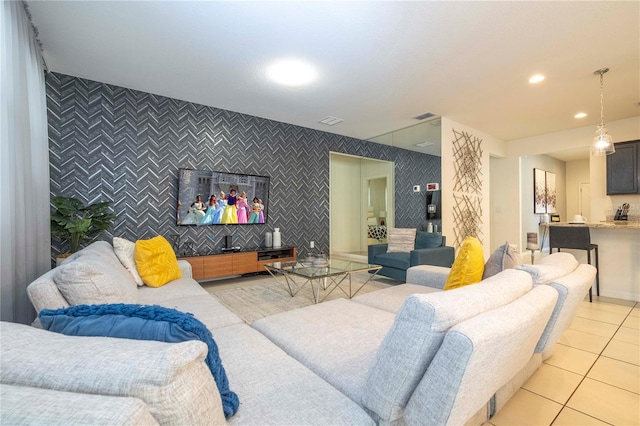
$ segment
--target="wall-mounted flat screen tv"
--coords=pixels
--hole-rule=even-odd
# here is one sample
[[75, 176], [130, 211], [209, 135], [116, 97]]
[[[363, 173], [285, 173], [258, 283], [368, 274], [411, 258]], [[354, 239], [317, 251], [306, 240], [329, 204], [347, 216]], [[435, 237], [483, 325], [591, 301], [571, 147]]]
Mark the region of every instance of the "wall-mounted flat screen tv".
[[268, 211], [269, 177], [243, 174], [201, 170], [179, 169], [178, 186], [177, 225], [213, 225], [236, 224], [263, 224], [267, 222]]

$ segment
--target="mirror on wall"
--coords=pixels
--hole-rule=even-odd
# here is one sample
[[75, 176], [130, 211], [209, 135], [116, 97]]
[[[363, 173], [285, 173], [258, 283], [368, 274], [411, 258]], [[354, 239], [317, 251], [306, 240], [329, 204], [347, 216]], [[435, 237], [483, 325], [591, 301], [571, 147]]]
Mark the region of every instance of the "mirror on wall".
[[367, 238], [366, 245], [383, 243], [387, 242], [387, 211], [388, 207], [387, 198], [387, 176], [380, 177], [366, 178], [367, 202], [367, 209], [366, 230]]
[[365, 262], [367, 257], [368, 245], [386, 242], [386, 228], [394, 226], [395, 213], [394, 208], [394, 162], [336, 153], [330, 154], [330, 238], [331, 256], [345, 258]]

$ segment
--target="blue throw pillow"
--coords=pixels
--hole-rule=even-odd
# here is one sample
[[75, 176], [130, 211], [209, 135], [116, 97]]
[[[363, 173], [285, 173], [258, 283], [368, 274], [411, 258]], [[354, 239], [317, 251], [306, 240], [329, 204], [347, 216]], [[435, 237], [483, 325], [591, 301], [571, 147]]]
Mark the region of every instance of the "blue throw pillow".
[[200, 340], [208, 345], [208, 353], [205, 360], [214, 378], [222, 399], [223, 410], [227, 419], [236, 414], [239, 404], [239, 400], [236, 394], [230, 390], [227, 376], [220, 359], [217, 346], [211, 333], [206, 326], [191, 314], [164, 307], [126, 304], [108, 304], [104, 305], [80, 305], [54, 310], [42, 310], [38, 316], [44, 329], [68, 335], [81, 336], [97, 336], [160, 341], [174, 343], [190, 340]]
[[433, 233], [421, 231], [417, 231], [416, 236], [415, 245], [415, 249], [433, 248], [442, 246], [442, 235], [438, 233]]

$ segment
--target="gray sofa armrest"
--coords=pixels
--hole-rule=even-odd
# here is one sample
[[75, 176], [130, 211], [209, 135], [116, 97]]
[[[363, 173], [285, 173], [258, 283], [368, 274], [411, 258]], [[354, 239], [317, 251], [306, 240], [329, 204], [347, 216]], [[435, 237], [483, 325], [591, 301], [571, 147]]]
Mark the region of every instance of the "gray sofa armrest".
[[65, 308], [71, 306], [60, 292], [53, 279], [55, 273], [55, 269], [46, 273], [28, 285], [27, 290], [27, 294], [37, 313], [38, 313], [43, 309], [52, 309]]
[[79, 425], [83, 424], [135, 425], [158, 425], [157, 421], [151, 414], [147, 405], [140, 399], [131, 397], [102, 395], [79, 392], [67, 392], [36, 387], [29, 387], [0, 384], [1, 397], [3, 406], [0, 415], [0, 423], [9, 425], [50, 424]]
[[205, 362], [207, 354], [207, 345], [199, 341], [187, 341], [178, 343], [103, 337], [69, 336], [14, 323], [0, 322], [0, 366], [3, 384], [56, 390], [67, 392], [137, 398], [145, 402], [157, 422], [161, 424], [225, 424], [220, 395], [210, 371]]
[[369, 245], [368, 248], [368, 263], [373, 264], [375, 264], [374, 260], [376, 255], [382, 254], [386, 253], [388, 245], [389, 244], [385, 243], [383, 244], [377, 244]]
[[407, 270], [406, 283], [416, 284], [438, 289], [443, 289], [451, 268], [431, 265], [421, 265], [412, 267]]
[[413, 250], [410, 254], [410, 266], [425, 265], [431, 265], [449, 267], [453, 264], [455, 253], [454, 248], [446, 246], [444, 247], [440, 247], [421, 249]]
[[178, 260], [178, 264], [182, 274], [182, 278], [192, 278], [192, 267], [191, 265], [188, 261], [184, 260]]

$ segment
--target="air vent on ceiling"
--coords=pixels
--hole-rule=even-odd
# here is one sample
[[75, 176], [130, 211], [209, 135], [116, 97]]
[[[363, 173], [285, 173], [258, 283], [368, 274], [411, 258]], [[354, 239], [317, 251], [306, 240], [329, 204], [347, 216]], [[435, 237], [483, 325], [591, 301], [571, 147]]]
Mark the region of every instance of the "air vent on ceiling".
[[328, 116], [319, 121], [319, 123], [325, 124], [331, 126], [332, 126], [344, 121], [343, 119], [332, 116]]
[[415, 146], [421, 147], [425, 147], [430, 146], [435, 144], [433, 142], [425, 141], [420, 143], [415, 144]]
[[425, 113], [415, 117], [414, 118], [418, 120], [422, 120], [433, 117], [436, 115], [433, 113], [428, 112], [426, 113]]

